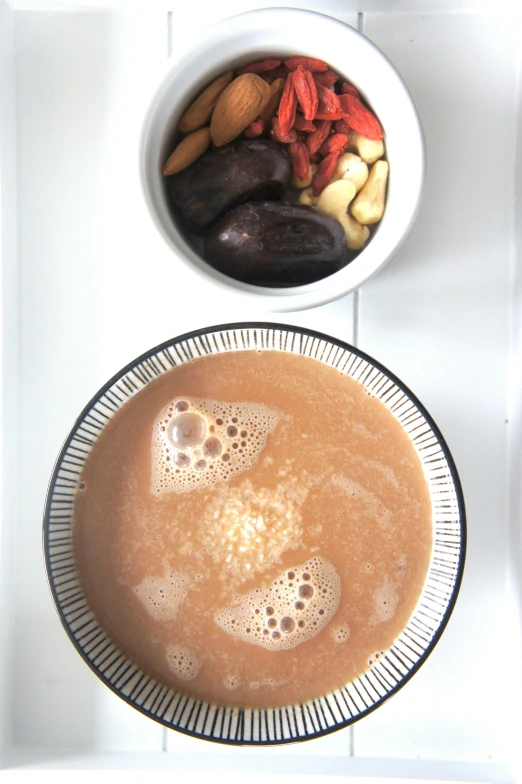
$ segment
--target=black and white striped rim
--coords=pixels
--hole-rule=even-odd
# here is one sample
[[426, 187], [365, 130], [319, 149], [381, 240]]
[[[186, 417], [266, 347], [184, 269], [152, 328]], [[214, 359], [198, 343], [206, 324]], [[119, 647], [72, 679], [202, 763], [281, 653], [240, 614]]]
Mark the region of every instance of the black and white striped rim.
[[[349, 725], [376, 708], [408, 681], [430, 654], [450, 618], [461, 583], [465, 556], [466, 530], [464, 504], [459, 478], [448, 447], [433, 420], [412, 393], [382, 365], [351, 345], [310, 330], [272, 323], [241, 323], [217, 326], [182, 335], [147, 352], [119, 372], [94, 397], [79, 416], [60, 453], [49, 486], [43, 525], [46, 566], [53, 597], [64, 627], [79, 653], [103, 682], [133, 707], [168, 727], [203, 739], [234, 744], [275, 744], [312, 739]], [[74, 500], [89, 451], [110, 418], [128, 399], [155, 378], [177, 366], [206, 355], [247, 349], [284, 351], [312, 357], [356, 379], [387, 406], [407, 432], [422, 462], [432, 501], [434, 536], [432, 556], [423, 592], [407, 625], [388, 651], [362, 675], [335, 692], [306, 703], [275, 709], [255, 709], [222, 707], [178, 693], [142, 671], [137, 664], [122, 653], [97, 622], [86, 601], [75, 568], [72, 538]]]

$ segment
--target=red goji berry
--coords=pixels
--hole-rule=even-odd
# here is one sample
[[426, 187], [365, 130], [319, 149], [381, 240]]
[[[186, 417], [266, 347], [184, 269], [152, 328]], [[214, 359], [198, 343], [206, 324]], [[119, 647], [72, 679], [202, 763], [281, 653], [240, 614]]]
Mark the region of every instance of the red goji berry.
[[297, 96], [298, 101], [302, 108], [305, 119], [310, 121], [314, 119], [318, 109], [318, 97], [317, 88], [311, 73], [305, 70], [302, 66], [298, 66], [297, 70], [293, 74], [293, 80], [295, 92]]
[[308, 148], [301, 142], [297, 141], [289, 145], [289, 153], [291, 160], [294, 173], [297, 178], [304, 181], [308, 176], [310, 164], [310, 158]]
[[242, 135], [246, 138], [255, 138], [259, 136], [263, 133], [265, 126], [264, 120], [260, 117], [259, 117], [251, 123], [245, 130]]
[[264, 74], [260, 74], [261, 78], [270, 85], [274, 82], [274, 77], [268, 76]]
[[313, 153], [315, 154], [310, 155], [310, 159], [311, 163], [318, 164], [321, 159], [321, 158], [318, 153]]
[[337, 133], [330, 136], [327, 139], [322, 145], [319, 150], [319, 155], [325, 156], [333, 152], [339, 151], [342, 152], [348, 143], [348, 137], [344, 134]]
[[327, 185], [328, 185], [335, 170], [340, 153], [338, 151], [331, 153], [324, 158], [318, 166], [312, 183], [312, 192], [315, 197], [319, 196]]
[[342, 82], [344, 83], [341, 86], [341, 94], [349, 94], [353, 95], [358, 98], [359, 98], [359, 94], [356, 88], [352, 85], [346, 82]]
[[319, 149], [327, 138], [329, 134], [331, 126], [331, 121], [320, 121], [316, 123], [316, 131], [308, 136], [306, 142], [310, 155], [315, 154]]
[[324, 71], [328, 71], [328, 65], [325, 61], [315, 58], [303, 56], [299, 56], [295, 55], [284, 62], [290, 71], [295, 71], [300, 66], [311, 72]]
[[335, 131], [338, 133], [344, 134], [349, 137], [351, 129], [343, 118], [335, 122]]
[[244, 66], [237, 70], [237, 75], [241, 75], [246, 73], [250, 73], [261, 74], [274, 69], [281, 65], [281, 60], [271, 59], [265, 59], [265, 60], [257, 62]]
[[262, 75], [272, 77], [275, 79], [281, 78], [286, 79], [289, 74], [287, 67], [283, 65], [267, 72]]
[[288, 134], [294, 124], [296, 115], [297, 103], [297, 96], [294, 87], [293, 74], [289, 74], [285, 82], [279, 106], [279, 110], [278, 114], [280, 130], [283, 135]]
[[272, 121], [272, 131], [271, 133], [273, 140], [280, 142], [285, 144], [295, 142], [297, 139], [297, 134], [295, 130], [291, 129], [286, 133], [283, 133], [281, 128], [279, 119], [275, 116]]
[[316, 84], [318, 96], [318, 108], [317, 113], [322, 114], [337, 113], [341, 111], [339, 97], [332, 91], [320, 84]]
[[319, 84], [327, 88], [333, 85], [340, 77], [332, 71], [328, 70], [323, 72], [314, 72], [314, 80]]
[[316, 130], [315, 124], [311, 121], [306, 119], [300, 114], [296, 114], [296, 120], [295, 118], [294, 128], [299, 131], [312, 132]]
[[338, 111], [334, 112], [328, 112], [324, 113], [318, 112], [314, 119], [315, 121], [319, 120], [323, 120], [336, 121], [343, 119], [345, 115], [342, 111]]
[[352, 129], [366, 138], [373, 140], [379, 140], [383, 138], [383, 133], [380, 123], [370, 110], [365, 107], [358, 98], [351, 94], [344, 94], [340, 96], [341, 106], [344, 112], [343, 116], [346, 122]]

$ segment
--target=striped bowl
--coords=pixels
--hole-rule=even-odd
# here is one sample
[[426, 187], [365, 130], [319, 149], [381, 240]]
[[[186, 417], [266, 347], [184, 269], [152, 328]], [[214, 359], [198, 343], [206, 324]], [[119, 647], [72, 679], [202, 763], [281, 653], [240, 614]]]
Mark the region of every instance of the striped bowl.
[[[265, 323], [238, 323], [203, 329], [177, 337], [147, 352], [124, 368], [99, 391], [78, 417], [61, 451], [50, 482], [44, 517], [44, 550], [49, 583], [62, 624], [78, 652], [98, 677], [127, 703], [163, 725], [202, 739], [231, 744], [269, 745], [313, 739], [349, 725], [375, 709], [403, 686], [424, 662], [440, 638], [453, 609], [462, 579], [466, 536], [465, 512], [460, 482], [451, 454], [438, 428], [420, 402], [392, 373], [360, 350], [326, 335], [297, 327]], [[140, 389], [170, 369], [205, 355], [248, 349], [284, 351], [311, 357], [359, 381], [374, 396], [380, 399], [399, 421], [413, 443], [423, 467], [432, 502], [433, 544], [430, 564], [423, 591], [405, 628], [390, 648], [361, 675], [338, 690], [309, 702], [273, 709], [225, 707], [181, 694], [140, 669], [138, 665], [121, 651], [97, 621], [86, 600], [76, 570], [73, 546], [73, 506], [84, 464], [94, 443], [111, 417]]]

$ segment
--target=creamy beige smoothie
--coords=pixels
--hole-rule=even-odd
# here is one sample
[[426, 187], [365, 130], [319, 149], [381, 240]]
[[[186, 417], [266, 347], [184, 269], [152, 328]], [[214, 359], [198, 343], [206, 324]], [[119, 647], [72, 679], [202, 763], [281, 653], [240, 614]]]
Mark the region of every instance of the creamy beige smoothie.
[[393, 415], [358, 382], [313, 359], [276, 351], [239, 351], [197, 359], [165, 373], [131, 398], [107, 425], [88, 458], [75, 506], [75, 549], [82, 586], [100, 623], [117, 643], [148, 672], [180, 691], [224, 704], [269, 707], [300, 702], [327, 694], [359, 675], [390, 646], [407, 623], [424, 585], [432, 546], [431, 501], [421, 463], [410, 440]]

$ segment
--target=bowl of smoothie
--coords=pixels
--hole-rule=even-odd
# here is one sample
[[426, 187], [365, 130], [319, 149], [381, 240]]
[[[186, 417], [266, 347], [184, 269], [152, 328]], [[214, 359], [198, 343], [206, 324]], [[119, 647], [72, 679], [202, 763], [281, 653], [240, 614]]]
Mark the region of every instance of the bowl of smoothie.
[[451, 614], [461, 582], [465, 550], [465, 511], [457, 470], [442, 435], [422, 404], [390, 371], [358, 349], [326, 335], [282, 324], [240, 323], [202, 329], [153, 348], [117, 373], [91, 400], [76, 421], [59, 456], [50, 483], [44, 520], [44, 550], [49, 581], [60, 620], [79, 654], [102, 681], [130, 705], [165, 726], [211, 741], [255, 745], [307, 740], [345, 727], [377, 708], [408, 681], [431, 653]]

